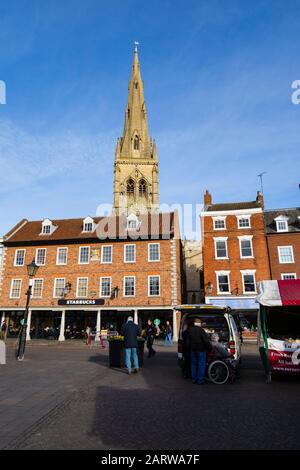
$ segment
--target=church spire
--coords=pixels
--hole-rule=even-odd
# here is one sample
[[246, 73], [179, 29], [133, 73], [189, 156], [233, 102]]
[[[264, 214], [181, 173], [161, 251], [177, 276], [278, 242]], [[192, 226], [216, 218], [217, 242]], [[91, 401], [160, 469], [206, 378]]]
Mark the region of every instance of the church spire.
[[123, 135], [120, 140], [120, 144], [119, 148], [118, 157], [123, 159], [132, 158], [137, 159], [135, 158], [147, 159], [151, 158], [151, 140], [149, 135], [145, 102], [144, 97], [144, 85], [141, 76], [137, 45], [136, 43], [134, 51], [134, 57], [131, 76], [128, 88], [128, 98], [126, 107], [125, 120]]
[[159, 194], [158, 189], [158, 159], [156, 145], [149, 136], [146, 108], [144, 98], [144, 85], [141, 76], [137, 45], [135, 42], [133, 63], [131, 76], [128, 87], [128, 96], [126, 108], [124, 128], [122, 137], [118, 140], [115, 153], [114, 176], [114, 210], [116, 214], [125, 211], [131, 211], [140, 213], [144, 211], [148, 212], [157, 211]]

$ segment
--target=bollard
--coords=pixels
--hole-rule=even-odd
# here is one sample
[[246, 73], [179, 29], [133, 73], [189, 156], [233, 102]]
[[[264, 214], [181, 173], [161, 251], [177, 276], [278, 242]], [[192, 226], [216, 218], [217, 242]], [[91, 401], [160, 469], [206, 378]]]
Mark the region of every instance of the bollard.
[[6, 363], [6, 345], [4, 341], [0, 340], [0, 365], [5, 365]]

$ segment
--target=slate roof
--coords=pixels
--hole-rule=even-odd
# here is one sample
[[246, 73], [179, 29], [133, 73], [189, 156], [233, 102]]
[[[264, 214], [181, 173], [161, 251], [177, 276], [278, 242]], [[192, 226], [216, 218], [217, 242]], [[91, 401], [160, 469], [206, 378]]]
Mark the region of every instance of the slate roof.
[[[274, 233], [278, 234], [291, 233], [295, 233], [300, 232], [300, 217], [300, 207], [298, 208], [285, 209], [269, 210], [264, 210], [264, 217], [265, 223], [266, 233], [270, 234]], [[288, 223], [289, 232], [276, 232], [276, 223], [274, 219], [279, 216], [285, 216], [289, 218]]]
[[213, 204], [207, 207], [207, 211], [211, 212], [215, 211], [219, 211], [240, 210], [257, 208], [261, 208], [261, 205], [256, 201], [250, 201], [248, 202], [235, 202], [231, 203]]
[[169, 213], [143, 214], [137, 217], [141, 227], [136, 230], [127, 230], [127, 216], [96, 217], [92, 218], [97, 225], [95, 232], [83, 232], [83, 222], [84, 218], [52, 220], [53, 225], [57, 227], [51, 234], [45, 235], [41, 235], [42, 225], [42, 220], [36, 221], [21, 220], [17, 225], [4, 236], [3, 241], [4, 245], [27, 243], [44, 244], [52, 244], [60, 241], [71, 242], [78, 242], [82, 241], [89, 242], [95, 242], [103, 240], [134, 239], [167, 238], [173, 238], [176, 228], [174, 225], [174, 212]]

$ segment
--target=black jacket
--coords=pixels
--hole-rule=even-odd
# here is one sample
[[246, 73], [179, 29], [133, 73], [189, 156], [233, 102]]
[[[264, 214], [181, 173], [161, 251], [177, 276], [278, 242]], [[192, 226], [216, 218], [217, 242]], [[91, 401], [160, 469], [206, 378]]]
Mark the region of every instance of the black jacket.
[[211, 344], [208, 336], [204, 330], [204, 329], [198, 326], [193, 326], [189, 329], [190, 343], [191, 349], [192, 351], [196, 351], [203, 352], [211, 350]]
[[136, 348], [138, 347], [137, 338], [140, 334], [140, 327], [133, 322], [134, 321], [130, 321], [122, 325], [121, 332], [121, 336], [124, 336], [125, 348]]
[[151, 339], [153, 337], [154, 339], [155, 335], [156, 337], [157, 331], [156, 327], [152, 324], [151, 325], [147, 325], [146, 332], [146, 337], [147, 339]]

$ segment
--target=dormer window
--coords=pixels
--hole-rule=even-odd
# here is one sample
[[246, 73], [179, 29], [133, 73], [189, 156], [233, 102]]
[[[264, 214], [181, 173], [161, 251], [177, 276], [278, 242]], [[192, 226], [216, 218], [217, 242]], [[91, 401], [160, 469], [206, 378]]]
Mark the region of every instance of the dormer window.
[[288, 232], [288, 217], [282, 216], [280, 216], [275, 219], [276, 225], [276, 231], [279, 232]]
[[44, 219], [44, 220], [42, 223], [42, 227], [40, 235], [50, 235], [54, 232], [57, 227], [54, 225], [52, 221], [48, 219]]
[[135, 230], [139, 229], [141, 222], [140, 222], [135, 214], [132, 214], [127, 217], [127, 230]]
[[93, 224], [91, 223], [85, 223], [84, 226], [84, 231], [87, 232], [92, 232], [93, 230]]
[[95, 228], [95, 224], [93, 219], [91, 217], [87, 217], [83, 222], [83, 232], [93, 232]]
[[44, 225], [42, 229], [42, 233], [45, 234], [50, 234], [51, 232], [51, 226], [49, 225]]

